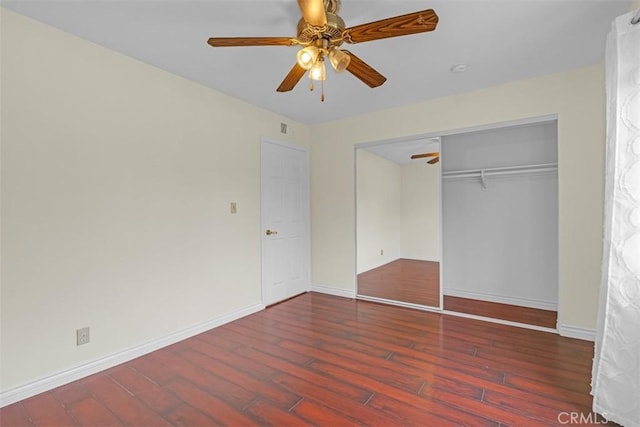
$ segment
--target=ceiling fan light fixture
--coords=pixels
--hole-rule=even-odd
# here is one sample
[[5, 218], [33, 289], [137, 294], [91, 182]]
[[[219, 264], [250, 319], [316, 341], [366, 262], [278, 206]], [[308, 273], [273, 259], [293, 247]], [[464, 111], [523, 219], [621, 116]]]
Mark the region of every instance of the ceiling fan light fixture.
[[326, 70], [324, 61], [324, 57], [320, 57], [311, 68], [309, 72], [309, 78], [316, 81], [324, 81], [326, 78]]
[[302, 16], [298, 23], [296, 37], [210, 37], [206, 42], [213, 47], [252, 46], [299, 46], [297, 60], [278, 88], [276, 92], [289, 92], [298, 84], [303, 75], [309, 74], [311, 91], [315, 80], [323, 82], [326, 77], [325, 57], [329, 57], [329, 61], [336, 72], [347, 71], [371, 88], [379, 87], [388, 79], [351, 52], [338, 49], [344, 43], [352, 44], [428, 32], [435, 30], [439, 20], [438, 15], [431, 9], [423, 10], [348, 27], [338, 13], [341, 0], [296, 0]]
[[306, 70], [310, 70], [315, 63], [316, 63], [320, 52], [317, 46], [308, 46], [298, 51], [297, 56], [297, 61], [300, 66]]
[[351, 59], [349, 55], [342, 51], [336, 48], [332, 48], [329, 52], [328, 56], [332, 66], [336, 72], [340, 73], [347, 69], [350, 63]]

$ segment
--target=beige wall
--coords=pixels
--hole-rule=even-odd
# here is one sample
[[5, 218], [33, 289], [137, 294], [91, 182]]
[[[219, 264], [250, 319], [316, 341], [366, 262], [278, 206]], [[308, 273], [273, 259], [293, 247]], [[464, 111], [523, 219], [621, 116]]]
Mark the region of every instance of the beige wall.
[[[310, 128], [2, 9], [1, 122], [2, 159], [1, 390], [7, 389], [167, 335], [211, 319], [261, 303], [260, 270], [260, 136], [309, 146]], [[91, 326], [91, 343], [77, 348], [75, 341], [76, 328]], [[295, 137], [279, 134], [281, 119], [296, 127]], [[229, 214], [229, 201], [238, 202], [238, 215]]]
[[399, 258], [401, 254], [401, 166], [365, 150], [358, 150], [356, 155], [357, 183], [357, 272], [361, 273], [380, 266]]
[[350, 292], [355, 289], [354, 192], [354, 144], [366, 142], [442, 132], [489, 124], [554, 114], [558, 115], [559, 171], [559, 235], [560, 257], [559, 300], [560, 310], [559, 321], [562, 325], [590, 329], [596, 324], [601, 255], [605, 125], [604, 75], [601, 64], [504, 85], [314, 126], [312, 132], [311, 174], [312, 178], [312, 282]]
[[425, 161], [417, 163], [412, 163], [401, 166], [401, 237], [400, 242], [402, 258], [432, 261], [440, 261], [440, 213], [441, 209], [440, 202], [440, 163], [431, 165]]
[[357, 239], [357, 274], [361, 273], [401, 258], [435, 261], [440, 260], [440, 230], [439, 226], [440, 208], [440, 192], [439, 165], [429, 165], [424, 162], [401, 165], [378, 156], [364, 149], [357, 149], [356, 155]]

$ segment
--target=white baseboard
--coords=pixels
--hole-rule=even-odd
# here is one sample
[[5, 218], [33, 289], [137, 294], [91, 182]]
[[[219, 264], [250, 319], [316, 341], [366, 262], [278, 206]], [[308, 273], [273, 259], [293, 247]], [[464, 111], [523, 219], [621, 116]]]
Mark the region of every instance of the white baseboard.
[[558, 324], [558, 330], [560, 335], [566, 337], [579, 339], [594, 342], [596, 337], [596, 331], [593, 329], [568, 325]]
[[0, 407], [2, 407], [63, 385], [118, 365], [167, 346], [230, 322], [265, 309], [264, 305], [260, 303], [251, 305], [221, 316], [217, 317], [170, 334], [147, 342], [68, 369], [51, 374], [9, 389], [0, 391]]
[[500, 295], [456, 289], [443, 289], [443, 294], [448, 296], [473, 299], [491, 302], [514, 305], [545, 310], [557, 311], [557, 302], [516, 297]]
[[343, 288], [338, 288], [325, 285], [318, 284], [312, 283], [311, 286], [311, 291], [320, 293], [353, 299], [357, 296], [355, 290], [347, 290]]
[[394, 300], [383, 298], [375, 297], [364, 295], [357, 295], [357, 299], [365, 301], [376, 302], [390, 305], [415, 309], [424, 311], [440, 313], [443, 311], [438, 307], [432, 307], [418, 304], [410, 303]]
[[421, 257], [417, 257], [407, 256], [404, 255], [397, 259], [401, 259], [413, 261], [422, 261], [440, 263], [440, 259], [436, 256]]
[[487, 317], [470, 314], [467, 313], [455, 312], [445, 310], [441, 313], [448, 315], [489, 322], [499, 324], [517, 327], [525, 329], [535, 330], [549, 333], [558, 334], [558, 332], [556, 329], [540, 326], [505, 320], [501, 319]]

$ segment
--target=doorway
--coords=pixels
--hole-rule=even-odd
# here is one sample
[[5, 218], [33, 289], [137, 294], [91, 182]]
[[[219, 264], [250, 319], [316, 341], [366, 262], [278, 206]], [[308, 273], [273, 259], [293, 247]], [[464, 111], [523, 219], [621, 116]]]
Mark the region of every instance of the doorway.
[[262, 297], [264, 306], [268, 306], [308, 291], [310, 282], [309, 191], [308, 151], [304, 148], [263, 139], [261, 143], [261, 205], [262, 261]]

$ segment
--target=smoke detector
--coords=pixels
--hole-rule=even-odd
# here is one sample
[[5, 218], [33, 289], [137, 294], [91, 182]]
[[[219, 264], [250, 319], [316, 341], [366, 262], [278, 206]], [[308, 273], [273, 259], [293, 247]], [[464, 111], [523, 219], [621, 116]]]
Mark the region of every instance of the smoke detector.
[[462, 73], [466, 71], [467, 69], [467, 64], [461, 63], [460, 64], [456, 64], [451, 67], [450, 70], [453, 73]]

